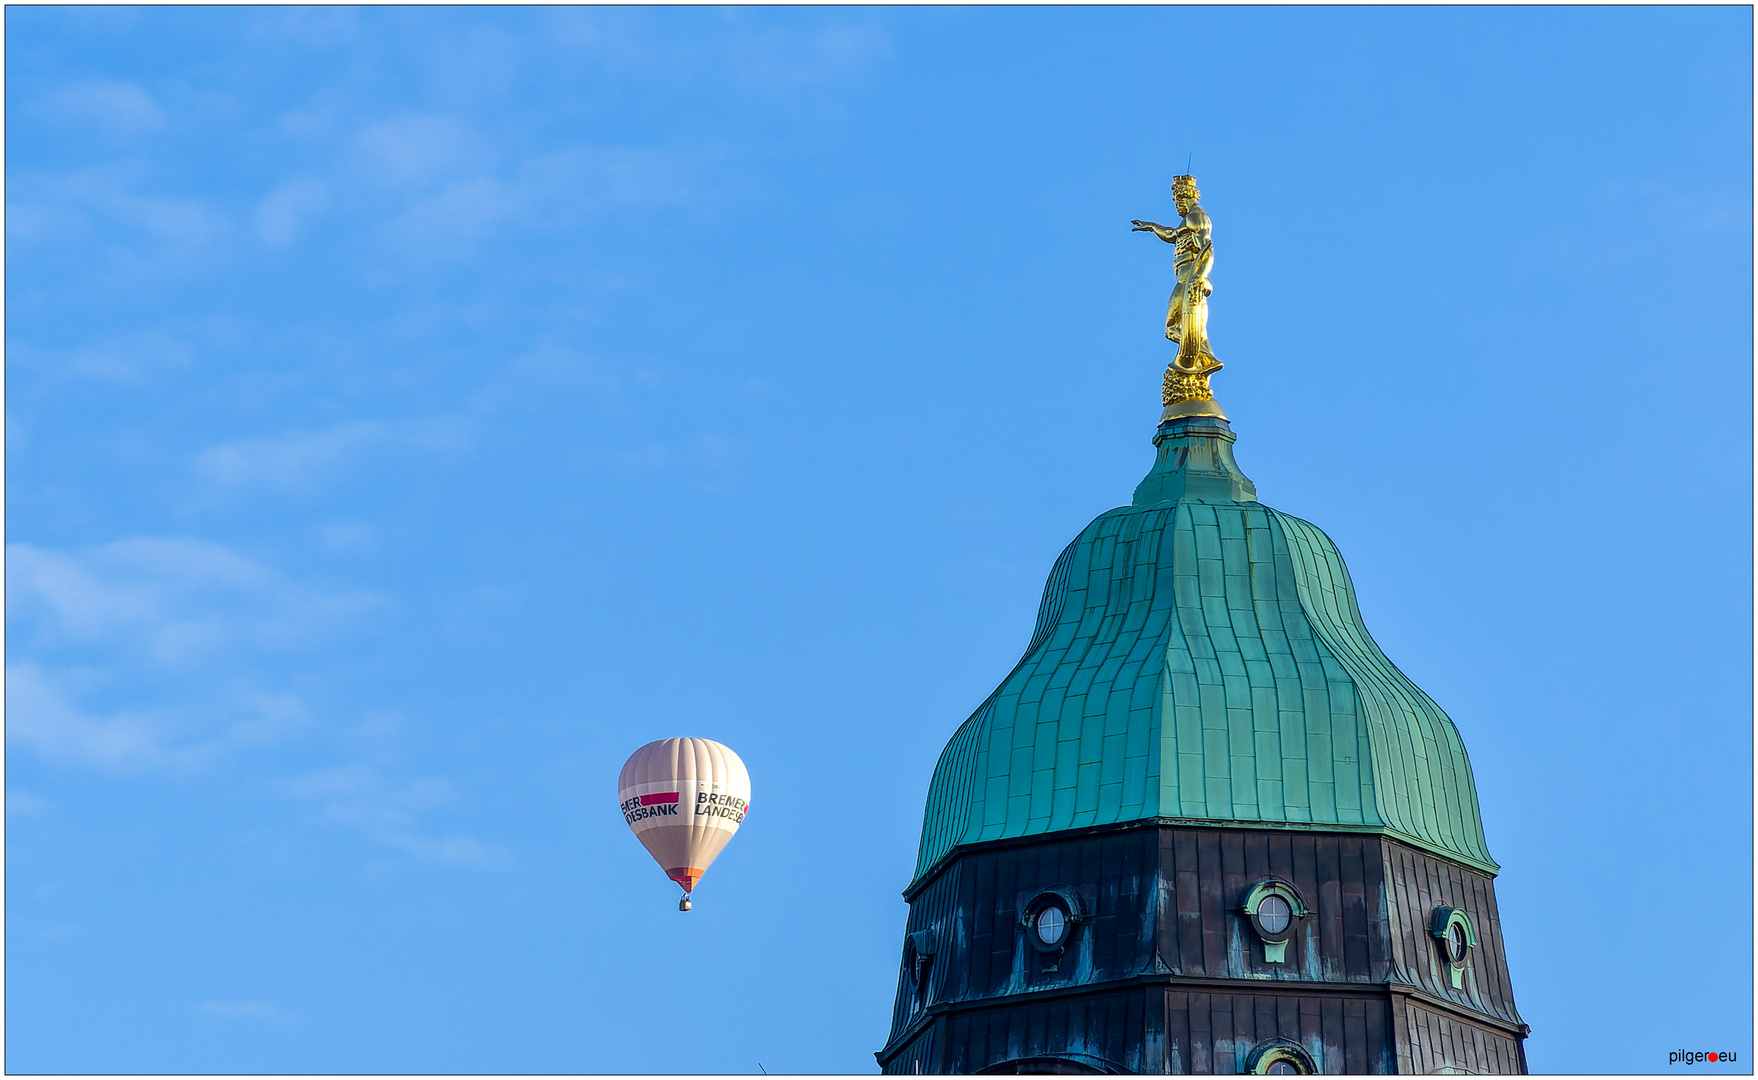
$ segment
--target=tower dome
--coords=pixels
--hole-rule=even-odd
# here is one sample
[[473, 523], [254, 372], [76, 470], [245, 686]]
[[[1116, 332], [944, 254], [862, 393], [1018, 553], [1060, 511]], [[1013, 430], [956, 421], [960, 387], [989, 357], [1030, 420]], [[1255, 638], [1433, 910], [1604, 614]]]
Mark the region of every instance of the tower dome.
[[1344, 562], [1333, 542], [1314, 525], [1261, 504], [1232, 455], [1233, 434], [1224, 419], [1191, 416], [1167, 423], [1156, 436], [1157, 460], [1129, 505], [1102, 513], [1065, 548], [1049, 575], [1032, 638], [1017, 666], [949, 740], [930, 785], [917, 870], [918, 879], [960, 845], [1148, 818], [1254, 827], [1382, 833], [1487, 872], [1498, 869], [1486, 849], [1470, 763], [1452, 720], [1384, 655], [1364, 626]]

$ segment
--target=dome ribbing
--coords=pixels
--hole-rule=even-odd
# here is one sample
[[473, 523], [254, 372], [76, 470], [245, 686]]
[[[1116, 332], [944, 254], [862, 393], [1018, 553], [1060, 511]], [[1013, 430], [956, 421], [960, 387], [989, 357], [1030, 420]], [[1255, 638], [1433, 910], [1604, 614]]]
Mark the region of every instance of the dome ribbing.
[[1497, 869], [1485, 846], [1473, 777], [1462, 742], [1448, 716], [1385, 657], [1363, 624], [1346, 568], [1334, 544], [1315, 526], [1262, 505], [1231, 457], [1232, 433], [1224, 420], [1202, 417], [1167, 422], [1156, 437], [1157, 461], [1130, 504], [1099, 515], [1061, 554], [1049, 576], [1032, 640], [1019, 664], [950, 739], [931, 780], [916, 877], [919, 881], [959, 845], [1141, 820], [1384, 833], [1491, 873]]

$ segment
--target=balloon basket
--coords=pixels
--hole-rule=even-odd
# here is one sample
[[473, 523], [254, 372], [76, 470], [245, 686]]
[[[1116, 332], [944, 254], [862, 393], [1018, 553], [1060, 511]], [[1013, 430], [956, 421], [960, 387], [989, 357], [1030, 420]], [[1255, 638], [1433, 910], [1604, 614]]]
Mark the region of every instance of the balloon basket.
[[678, 911], [689, 911], [692, 907], [692, 902], [690, 896], [686, 895], [680, 898], [678, 906]]

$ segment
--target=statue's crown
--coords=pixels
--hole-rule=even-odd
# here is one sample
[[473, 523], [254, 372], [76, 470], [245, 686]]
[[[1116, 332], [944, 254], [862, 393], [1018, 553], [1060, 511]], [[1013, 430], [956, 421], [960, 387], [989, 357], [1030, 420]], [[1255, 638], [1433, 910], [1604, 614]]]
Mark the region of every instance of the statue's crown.
[[1200, 198], [1199, 193], [1193, 175], [1179, 175], [1174, 178], [1171, 188], [1175, 197], [1186, 195], [1193, 199]]

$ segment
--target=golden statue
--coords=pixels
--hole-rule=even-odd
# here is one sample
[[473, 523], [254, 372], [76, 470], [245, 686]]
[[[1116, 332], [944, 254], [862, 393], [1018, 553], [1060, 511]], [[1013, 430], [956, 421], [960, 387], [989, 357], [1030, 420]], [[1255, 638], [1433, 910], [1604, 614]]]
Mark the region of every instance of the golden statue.
[[1210, 219], [1198, 202], [1199, 193], [1192, 175], [1178, 175], [1172, 185], [1173, 199], [1182, 220], [1176, 228], [1139, 220], [1132, 221], [1133, 231], [1149, 231], [1175, 247], [1176, 282], [1167, 309], [1165, 336], [1180, 348], [1163, 377], [1163, 420], [1180, 416], [1203, 415], [1224, 417], [1208, 385], [1209, 376], [1223, 366], [1211, 352], [1206, 331], [1208, 297], [1212, 291], [1209, 275], [1213, 260]]

